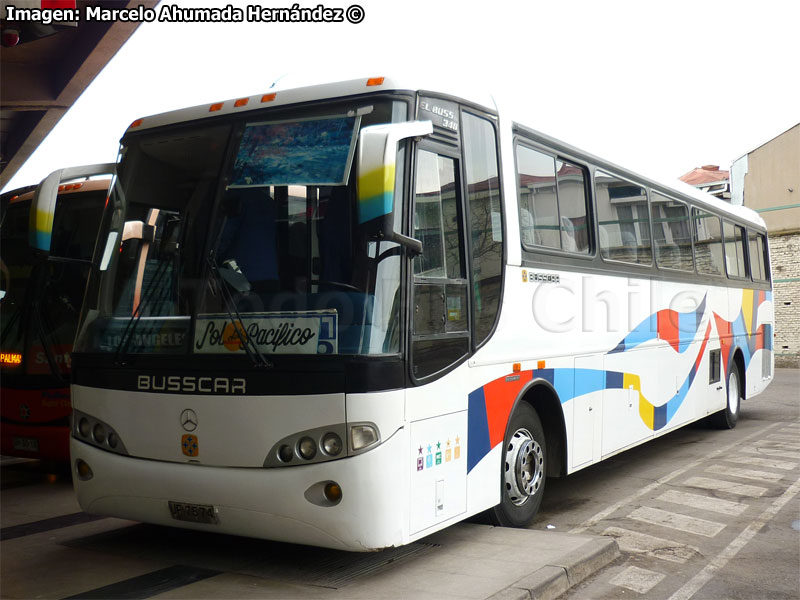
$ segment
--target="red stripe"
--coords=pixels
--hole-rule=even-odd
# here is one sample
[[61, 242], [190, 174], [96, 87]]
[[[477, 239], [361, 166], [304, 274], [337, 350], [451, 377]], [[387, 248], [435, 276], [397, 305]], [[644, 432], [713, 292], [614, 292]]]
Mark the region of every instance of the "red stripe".
[[669, 310], [662, 310], [657, 312], [657, 327], [659, 339], [667, 341], [673, 348], [676, 352], [680, 352], [679, 327], [679, 316], [675, 311]]
[[[526, 371], [501, 377], [485, 385], [484, 392], [489, 433], [490, 447], [493, 448], [498, 444], [502, 443], [509, 418], [514, 403], [524, 385], [532, 380], [532, 371]], [[519, 378], [515, 379], [518, 374]]]

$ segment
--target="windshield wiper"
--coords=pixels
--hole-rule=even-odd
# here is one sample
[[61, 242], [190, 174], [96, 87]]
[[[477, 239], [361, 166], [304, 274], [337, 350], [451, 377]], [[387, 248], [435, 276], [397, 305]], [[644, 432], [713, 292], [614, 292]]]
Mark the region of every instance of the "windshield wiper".
[[244, 349], [254, 366], [262, 368], [273, 368], [274, 364], [264, 356], [253, 339], [246, 335], [240, 314], [230, 293], [229, 286], [241, 292], [237, 287], [242, 287], [249, 292], [249, 285], [244, 276], [240, 276], [243, 282], [239, 282], [238, 278], [222, 275], [212, 250], [207, 257], [209, 268], [217, 281], [226, 310], [237, 335], [242, 343]]

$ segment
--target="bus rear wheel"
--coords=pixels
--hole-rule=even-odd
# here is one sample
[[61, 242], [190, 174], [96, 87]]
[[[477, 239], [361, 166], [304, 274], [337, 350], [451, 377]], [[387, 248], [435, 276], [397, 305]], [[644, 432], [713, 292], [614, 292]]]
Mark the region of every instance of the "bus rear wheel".
[[727, 395], [725, 408], [713, 415], [712, 424], [719, 429], [732, 429], [737, 425], [741, 403], [741, 396], [740, 375], [738, 366], [734, 363], [729, 373], [727, 383]]
[[526, 402], [520, 402], [514, 410], [508, 426], [504, 443], [500, 478], [501, 492], [501, 502], [488, 512], [494, 524], [507, 527], [525, 527], [532, 522], [540, 506], [544, 492], [546, 473], [546, 449], [545, 438], [541, 422], [534, 408]]

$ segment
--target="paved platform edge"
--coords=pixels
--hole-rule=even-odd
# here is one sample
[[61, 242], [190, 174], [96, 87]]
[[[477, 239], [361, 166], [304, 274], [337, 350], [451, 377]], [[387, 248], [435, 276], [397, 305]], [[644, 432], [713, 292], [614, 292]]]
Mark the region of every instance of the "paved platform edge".
[[522, 578], [510, 586], [490, 597], [490, 600], [552, 600], [562, 595], [571, 588], [609, 564], [620, 555], [617, 543], [613, 538], [594, 538], [557, 560]]

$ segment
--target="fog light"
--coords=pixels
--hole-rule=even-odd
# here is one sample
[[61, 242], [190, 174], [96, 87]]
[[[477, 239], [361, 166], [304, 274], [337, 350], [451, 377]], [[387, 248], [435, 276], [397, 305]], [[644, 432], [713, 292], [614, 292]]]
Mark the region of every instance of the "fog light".
[[337, 434], [330, 432], [325, 435], [322, 441], [322, 446], [325, 453], [331, 456], [336, 456], [340, 454], [343, 448], [342, 440]]
[[315, 457], [317, 450], [315, 442], [309, 437], [304, 437], [299, 441], [298, 445], [298, 449], [299, 453], [304, 459], [309, 460], [313, 459]]
[[81, 459], [77, 459], [75, 463], [76, 471], [78, 478], [83, 481], [87, 481], [93, 478], [93, 474], [92, 470], [86, 462]]
[[98, 444], [102, 444], [105, 440], [106, 436], [104, 429], [102, 425], [98, 423], [94, 426], [93, 431], [93, 438]]
[[78, 431], [80, 435], [84, 437], [88, 437], [91, 429], [89, 421], [85, 418], [81, 418], [78, 424]]
[[360, 425], [354, 425], [350, 427], [351, 445], [353, 451], [358, 451], [376, 443], [379, 439], [377, 428], [374, 425], [362, 424]]
[[323, 492], [326, 500], [332, 503], [337, 503], [341, 500], [342, 496], [342, 490], [338, 483], [330, 482], [325, 485]]
[[291, 461], [294, 455], [292, 448], [288, 445], [283, 444], [279, 449], [278, 454], [279, 459], [283, 462], [287, 463]]

